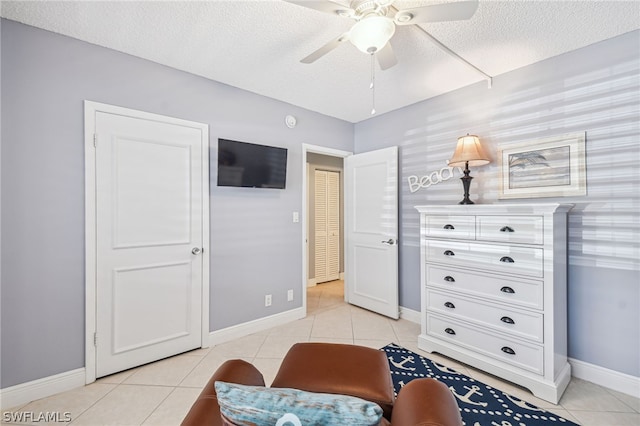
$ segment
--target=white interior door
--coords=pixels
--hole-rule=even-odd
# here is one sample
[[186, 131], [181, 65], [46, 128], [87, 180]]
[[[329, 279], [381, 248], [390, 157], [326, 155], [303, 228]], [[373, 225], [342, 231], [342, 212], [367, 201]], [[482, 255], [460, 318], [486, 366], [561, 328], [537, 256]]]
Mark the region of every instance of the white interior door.
[[315, 170], [315, 177], [315, 275], [315, 282], [320, 283], [338, 279], [340, 274], [340, 176], [338, 172]]
[[345, 262], [347, 301], [351, 303], [395, 319], [399, 318], [398, 289], [398, 177], [397, 146], [384, 149], [350, 156], [345, 159], [346, 251]]
[[202, 291], [203, 203], [202, 130], [192, 127], [98, 111], [95, 117], [96, 163], [96, 378], [199, 347], [202, 343]]

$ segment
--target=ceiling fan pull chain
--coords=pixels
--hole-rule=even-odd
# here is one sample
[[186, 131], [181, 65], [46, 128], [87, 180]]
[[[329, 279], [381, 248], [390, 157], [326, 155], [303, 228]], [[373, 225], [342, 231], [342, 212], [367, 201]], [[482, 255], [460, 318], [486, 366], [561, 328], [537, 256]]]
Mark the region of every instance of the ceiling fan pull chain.
[[371, 115], [374, 115], [376, 113], [375, 108], [375, 52], [372, 52], [370, 56], [371, 56], [371, 79], [370, 88], [372, 91], [372, 106]]

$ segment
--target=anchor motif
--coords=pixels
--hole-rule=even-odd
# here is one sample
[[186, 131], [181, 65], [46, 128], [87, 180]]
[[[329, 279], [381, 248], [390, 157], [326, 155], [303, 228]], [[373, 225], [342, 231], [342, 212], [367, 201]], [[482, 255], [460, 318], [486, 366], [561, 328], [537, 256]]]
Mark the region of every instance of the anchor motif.
[[474, 385], [470, 388], [466, 386], [463, 388], [469, 390], [465, 395], [461, 395], [457, 394], [453, 386], [449, 386], [450, 391], [460, 400], [469, 404], [483, 406], [481, 407], [485, 407], [489, 404], [486, 402], [475, 402], [470, 399], [471, 395], [478, 394], [479, 396], [483, 396], [483, 394], [479, 392], [480, 387]]
[[443, 365], [433, 362], [433, 365], [439, 370], [445, 373], [450, 374], [459, 374], [458, 372]]
[[405, 385], [404, 381], [400, 381], [398, 382], [401, 388], [403, 388], [406, 384]]
[[403, 366], [408, 362], [414, 363], [414, 357], [412, 356], [407, 356], [409, 357], [403, 356], [403, 360], [402, 361], [398, 363], [394, 361], [392, 356], [388, 357], [388, 358], [391, 363], [392, 364], [397, 368], [405, 370], [414, 371], [415, 371], [415, 368], [411, 367], [407, 367]]
[[545, 410], [541, 409], [522, 400], [516, 399], [510, 395], [505, 393], [504, 395], [512, 402], [519, 407], [533, 411], [543, 411]]

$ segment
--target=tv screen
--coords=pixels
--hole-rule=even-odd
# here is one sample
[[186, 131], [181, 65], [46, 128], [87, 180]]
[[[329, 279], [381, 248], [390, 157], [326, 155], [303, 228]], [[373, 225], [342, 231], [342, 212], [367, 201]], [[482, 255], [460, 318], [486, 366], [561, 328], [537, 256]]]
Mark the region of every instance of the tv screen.
[[286, 179], [287, 149], [224, 139], [218, 139], [218, 167], [217, 186], [285, 189]]

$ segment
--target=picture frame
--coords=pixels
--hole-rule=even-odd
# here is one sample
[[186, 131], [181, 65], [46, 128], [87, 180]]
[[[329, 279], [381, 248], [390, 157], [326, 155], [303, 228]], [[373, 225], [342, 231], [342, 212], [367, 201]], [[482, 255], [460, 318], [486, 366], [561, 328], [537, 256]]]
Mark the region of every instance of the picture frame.
[[586, 132], [576, 132], [537, 140], [511, 146], [504, 146], [498, 153], [501, 174], [500, 199], [555, 197], [580, 196], [586, 195], [586, 173], [585, 150]]

